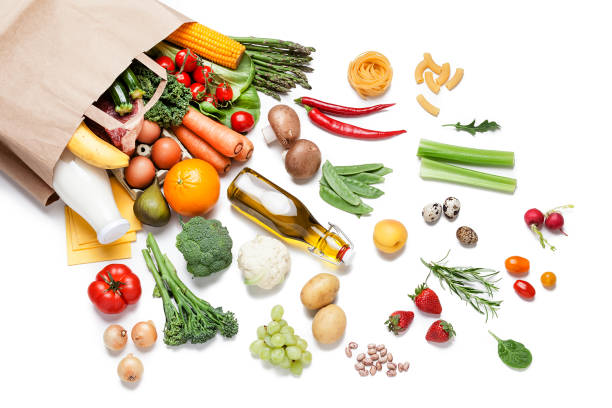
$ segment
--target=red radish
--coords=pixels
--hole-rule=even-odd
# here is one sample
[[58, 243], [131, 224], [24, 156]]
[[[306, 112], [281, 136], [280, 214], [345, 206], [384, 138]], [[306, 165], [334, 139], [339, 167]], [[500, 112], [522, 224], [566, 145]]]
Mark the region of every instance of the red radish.
[[540, 210], [536, 208], [532, 208], [527, 211], [524, 215], [524, 220], [527, 225], [538, 237], [541, 245], [544, 249], [547, 245], [555, 252], [556, 248], [548, 243], [548, 242], [543, 236], [540, 230], [544, 222], [544, 214]]
[[567, 236], [567, 233], [563, 232], [564, 219], [563, 215], [557, 211], [564, 208], [573, 208], [573, 205], [567, 205], [563, 206], [557, 207], [547, 212], [546, 215], [545, 226], [549, 229], [553, 231], [559, 230], [562, 233]]

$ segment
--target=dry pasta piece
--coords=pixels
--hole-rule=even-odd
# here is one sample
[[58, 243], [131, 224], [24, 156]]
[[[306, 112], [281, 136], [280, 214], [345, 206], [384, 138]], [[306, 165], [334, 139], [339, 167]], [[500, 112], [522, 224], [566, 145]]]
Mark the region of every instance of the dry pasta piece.
[[424, 53], [424, 58], [427, 63], [427, 66], [433, 71], [437, 74], [439, 75], [441, 71], [441, 66], [437, 64], [434, 62], [430, 53]]
[[437, 94], [439, 93], [440, 87], [435, 81], [433, 77], [433, 73], [430, 71], [426, 71], [424, 75], [425, 77], [425, 82], [430, 90], [434, 93]]
[[445, 85], [448, 90], [451, 90], [457, 86], [462, 79], [463, 78], [464, 70], [461, 68], [457, 68], [454, 75], [453, 76]]
[[435, 107], [435, 106], [428, 102], [422, 94], [419, 94], [416, 99], [423, 109], [424, 109], [429, 113], [434, 116], [438, 116], [439, 112], [439, 108]]
[[440, 86], [444, 85], [448, 79], [450, 75], [450, 64], [448, 63], [444, 63], [441, 68], [441, 72], [437, 79], [436, 80], [437, 85]]
[[427, 63], [424, 59], [416, 66], [415, 73], [415, 79], [417, 84], [420, 84], [424, 82], [423, 74], [425, 70], [427, 67]]
[[369, 51], [360, 55], [349, 64], [348, 73], [348, 79], [350, 84], [363, 99], [370, 96], [377, 96], [382, 94], [389, 88], [393, 75], [393, 71], [389, 61], [383, 54], [373, 51]]

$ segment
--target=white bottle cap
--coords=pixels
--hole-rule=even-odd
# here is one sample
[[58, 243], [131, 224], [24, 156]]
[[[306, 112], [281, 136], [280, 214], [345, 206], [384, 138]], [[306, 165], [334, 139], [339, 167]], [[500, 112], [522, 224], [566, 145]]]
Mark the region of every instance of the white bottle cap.
[[105, 225], [101, 230], [97, 231], [97, 238], [100, 244], [108, 244], [113, 242], [117, 240], [127, 233], [130, 229], [130, 225], [128, 221], [124, 218], [120, 218]]
[[355, 250], [351, 247], [349, 247], [344, 253], [341, 260], [344, 265], [349, 266], [350, 266], [353, 257], [355, 253]]

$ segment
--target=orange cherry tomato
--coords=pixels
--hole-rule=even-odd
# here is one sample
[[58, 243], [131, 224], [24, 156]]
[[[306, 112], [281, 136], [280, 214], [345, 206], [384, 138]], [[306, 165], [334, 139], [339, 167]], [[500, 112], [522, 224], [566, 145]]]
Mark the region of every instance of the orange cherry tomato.
[[540, 279], [542, 284], [545, 288], [552, 289], [556, 284], [556, 275], [552, 272], [546, 272], [541, 275], [541, 279]]
[[505, 266], [508, 272], [513, 275], [524, 275], [529, 271], [530, 267], [530, 263], [528, 259], [518, 256], [511, 256], [505, 260]]
[[219, 197], [220, 191], [220, 183], [217, 171], [208, 162], [198, 159], [188, 159], [179, 162], [172, 167], [168, 172], [165, 178], [164, 185], [164, 193], [167, 201], [174, 211], [183, 216], [191, 216], [202, 215], [211, 209], [216, 203]]

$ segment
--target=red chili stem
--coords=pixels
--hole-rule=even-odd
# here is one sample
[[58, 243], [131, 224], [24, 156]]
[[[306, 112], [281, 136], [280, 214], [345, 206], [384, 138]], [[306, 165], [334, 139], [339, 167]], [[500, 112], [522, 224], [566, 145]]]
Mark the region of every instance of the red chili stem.
[[307, 110], [309, 118], [316, 124], [329, 132], [342, 136], [368, 140], [374, 140], [387, 138], [407, 132], [405, 130], [389, 131], [376, 131], [362, 128], [336, 120], [325, 115], [319, 109], [308, 106], [304, 106]]
[[318, 108], [321, 112], [343, 116], [358, 116], [365, 115], [376, 112], [395, 105], [395, 103], [374, 105], [374, 106], [359, 108], [338, 105], [308, 97], [301, 97], [294, 100], [297, 104], [309, 106], [314, 108]]

